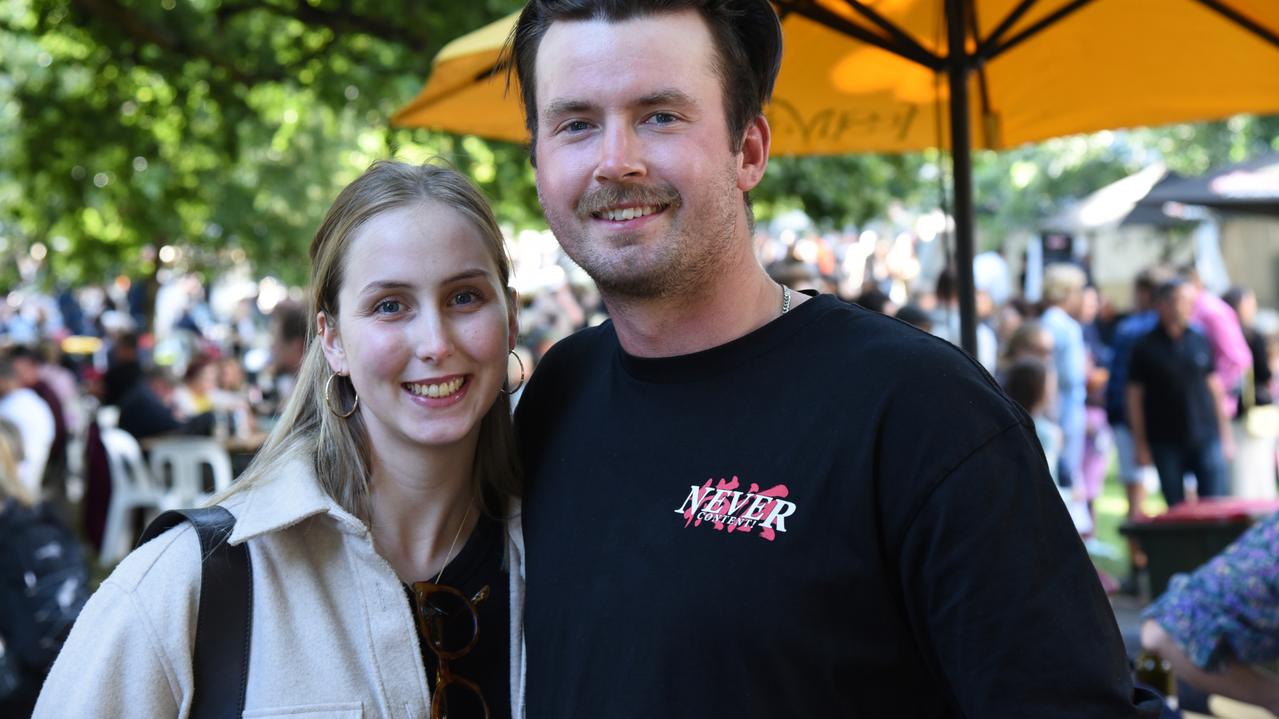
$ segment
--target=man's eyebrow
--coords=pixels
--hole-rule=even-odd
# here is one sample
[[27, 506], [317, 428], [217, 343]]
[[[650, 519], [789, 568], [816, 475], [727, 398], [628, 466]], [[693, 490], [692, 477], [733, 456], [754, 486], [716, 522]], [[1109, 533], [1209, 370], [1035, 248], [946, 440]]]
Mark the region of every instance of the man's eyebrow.
[[637, 100], [635, 104], [642, 107], [649, 107], [666, 105], [693, 106], [697, 104], [696, 100], [682, 91], [671, 88], [657, 91], [641, 97]]
[[585, 113], [594, 110], [597, 106], [589, 101], [578, 99], [558, 99], [549, 103], [544, 111], [547, 116], [555, 116]]
[[[696, 100], [685, 92], [672, 88], [655, 91], [637, 98], [633, 103], [637, 107], [647, 108], [661, 106], [677, 106], [688, 107], [697, 105]], [[588, 113], [598, 109], [598, 104], [582, 99], [558, 99], [548, 103], [544, 114], [549, 117]]]

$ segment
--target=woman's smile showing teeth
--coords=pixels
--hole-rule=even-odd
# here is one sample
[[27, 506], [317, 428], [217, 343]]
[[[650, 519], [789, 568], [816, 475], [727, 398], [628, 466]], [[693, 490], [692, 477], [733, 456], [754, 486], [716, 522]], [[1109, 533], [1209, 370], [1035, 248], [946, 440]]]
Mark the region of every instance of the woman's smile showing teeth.
[[461, 376], [451, 378], [418, 382], [403, 383], [403, 387], [415, 396], [436, 399], [445, 399], [450, 398], [459, 393], [465, 383], [465, 378]]

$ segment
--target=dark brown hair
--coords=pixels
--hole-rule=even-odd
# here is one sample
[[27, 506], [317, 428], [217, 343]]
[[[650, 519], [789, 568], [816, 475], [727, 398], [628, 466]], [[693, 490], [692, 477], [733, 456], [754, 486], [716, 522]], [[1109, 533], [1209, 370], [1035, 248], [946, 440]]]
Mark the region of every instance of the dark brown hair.
[[716, 70], [719, 74], [732, 151], [738, 151], [748, 125], [762, 113], [763, 106], [769, 101], [781, 62], [782, 37], [779, 19], [768, 0], [530, 0], [522, 11], [507, 47], [508, 74], [513, 67], [519, 79], [527, 126], [531, 137], [530, 155], [534, 155], [537, 137], [536, 58], [541, 39], [555, 21], [603, 20], [612, 23], [687, 10], [697, 11], [708, 26], [717, 54]]
[[1033, 414], [1046, 397], [1048, 372], [1046, 363], [1038, 358], [1027, 356], [1017, 360], [1007, 372], [1004, 389], [1008, 395], [1028, 412]]

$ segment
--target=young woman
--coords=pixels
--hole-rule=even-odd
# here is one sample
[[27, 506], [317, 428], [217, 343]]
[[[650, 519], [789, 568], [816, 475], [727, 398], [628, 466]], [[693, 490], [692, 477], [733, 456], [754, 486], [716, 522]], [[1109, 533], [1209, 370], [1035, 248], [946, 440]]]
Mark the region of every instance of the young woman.
[[[485, 200], [459, 174], [439, 167], [380, 162], [344, 190], [328, 213], [311, 246], [311, 331], [298, 383], [271, 437], [250, 468], [218, 502], [237, 517], [230, 544], [247, 543], [252, 562], [253, 608], [244, 716], [409, 717], [518, 716], [522, 714], [522, 544], [516, 506], [517, 473], [505, 383], [508, 354], [516, 342], [516, 311], [502, 238]], [[195, 532], [185, 524], [137, 548], [108, 578], [86, 608], [42, 692], [36, 716], [188, 716], [194, 678], [191, 660], [200, 590], [200, 551]]]

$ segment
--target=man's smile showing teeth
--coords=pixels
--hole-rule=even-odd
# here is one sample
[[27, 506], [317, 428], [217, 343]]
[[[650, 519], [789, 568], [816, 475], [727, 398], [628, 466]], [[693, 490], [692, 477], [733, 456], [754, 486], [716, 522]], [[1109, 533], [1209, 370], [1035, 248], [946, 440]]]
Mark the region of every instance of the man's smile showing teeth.
[[664, 207], [655, 205], [653, 206], [631, 207], [627, 208], [609, 209], [594, 213], [596, 217], [613, 221], [626, 221], [650, 215], [660, 211]]
[[464, 383], [464, 378], [458, 377], [453, 379], [439, 383], [428, 384], [410, 383], [406, 383], [402, 386], [415, 395], [435, 398], [447, 397], [454, 394], [461, 388]]

